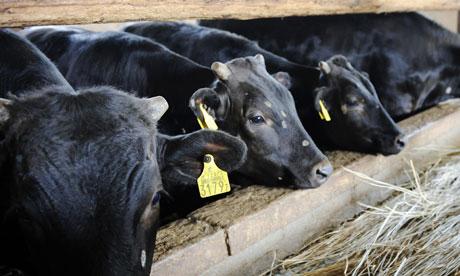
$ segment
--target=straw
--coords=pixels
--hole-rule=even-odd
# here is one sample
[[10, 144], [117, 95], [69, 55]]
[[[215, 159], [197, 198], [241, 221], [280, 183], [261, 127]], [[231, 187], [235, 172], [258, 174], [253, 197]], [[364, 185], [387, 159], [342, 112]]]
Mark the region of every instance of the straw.
[[345, 169], [357, 176], [365, 183], [394, 191], [396, 195], [379, 206], [362, 205], [368, 209], [355, 219], [343, 224], [337, 229], [321, 236], [310, 242], [296, 255], [283, 260], [277, 260], [265, 274], [276, 275], [303, 275], [307, 276], [318, 275], [460, 275], [460, 158], [457, 151], [451, 153], [448, 160], [444, 160], [421, 174], [416, 169], [412, 161], [408, 162], [412, 180], [398, 185], [375, 180], [361, 173]]

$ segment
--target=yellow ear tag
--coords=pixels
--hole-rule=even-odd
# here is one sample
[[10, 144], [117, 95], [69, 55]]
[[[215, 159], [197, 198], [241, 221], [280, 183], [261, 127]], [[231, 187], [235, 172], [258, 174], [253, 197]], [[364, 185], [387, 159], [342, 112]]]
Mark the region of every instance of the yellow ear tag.
[[199, 177], [197, 181], [198, 183], [199, 192], [201, 197], [204, 198], [228, 192], [231, 190], [230, 184], [228, 178], [227, 172], [222, 170], [215, 164], [213, 156], [207, 153], [204, 158], [204, 166], [202, 174]]
[[[227, 172], [223, 171], [216, 165], [214, 161], [214, 157], [210, 154], [206, 154], [204, 157], [203, 170], [197, 181], [200, 195], [203, 199], [204, 198], [228, 192], [231, 190]], [[213, 118], [205, 109], [201, 103], [199, 109], [203, 117], [203, 122], [198, 116], [197, 119], [199, 124], [202, 129], [206, 128], [217, 131], [218, 127]]]
[[198, 116], [197, 119], [199, 124], [202, 129], [205, 128], [213, 130], [217, 130], [218, 128], [217, 124], [215, 122], [212, 116], [204, 109], [203, 104], [200, 104], [199, 107], [200, 110], [202, 115], [203, 115], [204, 123]]
[[319, 100], [320, 110], [319, 114], [321, 119], [327, 121], [327, 122], [332, 120], [331, 119], [331, 118], [322, 100]]

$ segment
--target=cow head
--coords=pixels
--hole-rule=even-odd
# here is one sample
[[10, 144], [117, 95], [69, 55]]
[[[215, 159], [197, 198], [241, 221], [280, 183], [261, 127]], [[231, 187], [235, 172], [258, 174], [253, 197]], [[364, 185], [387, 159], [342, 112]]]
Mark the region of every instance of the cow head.
[[[20, 261], [26, 272], [41, 275], [149, 275], [154, 246], [157, 219], [159, 211], [158, 195], [162, 188], [157, 155], [156, 123], [168, 107], [166, 101], [160, 97], [140, 99], [106, 87], [98, 87], [72, 94], [54, 90], [37, 92], [30, 96], [9, 101], [0, 100], [0, 117], [2, 121], [2, 153], [6, 156], [1, 167], [2, 185], [8, 185], [9, 207], [0, 220], [6, 223], [1, 226], [3, 231], [8, 228], [12, 237], [17, 237], [11, 247], [10, 257]], [[2, 251], [6, 244], [2, 242]]]
[[190, 107], [198, 117], [202, 115], [198, 110], [198, 104], [204, 104], [217, 121], [218, 126], [223, 130], [242, 139], [248, 147], [248, 156], [246, 162], [237, 172], [246, 179], [268, 185], [294, 185], [301, 188], [317, 187], [326, 180], [332, 171], [332, 167], [326, 158], [318, 149], [302, 125], [297, 114], [292, 96], [286, 88], [267, 73], [262, 54], [254, 57], [238, 58], [225, 63], [215, 62], [211, 67], [219, 80], [214, 88], [205, 88], [197, 91], [191, 96]]
[[366, 73], [357, 71], [348, 61], [345, 57], [338, 55], [319, 63], [319, 67], [321, 71], [324, 84], [315, 90], [315, 107], [318, 112], [322, 111], [320, 101], [323, 103], [324, 107], [330, 115], [332, 121], [323, 121], [321, 125], [323, 133], [336, 145], [349, 145], [349, 150], [372, 152], [380, 152], [386, 155], [398, 153], [404, 146], [401, 130], [394, 122], [380, 102], [376, 92]]

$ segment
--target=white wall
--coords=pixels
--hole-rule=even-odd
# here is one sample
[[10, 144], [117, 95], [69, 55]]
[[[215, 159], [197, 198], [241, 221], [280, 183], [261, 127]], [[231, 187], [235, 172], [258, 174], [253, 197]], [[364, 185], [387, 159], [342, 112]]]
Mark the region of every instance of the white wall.
[[458, 32], [458, 11], [429, 11], [425, 12], [420, 13], [435, 21], [448, 29], [454, 32]]

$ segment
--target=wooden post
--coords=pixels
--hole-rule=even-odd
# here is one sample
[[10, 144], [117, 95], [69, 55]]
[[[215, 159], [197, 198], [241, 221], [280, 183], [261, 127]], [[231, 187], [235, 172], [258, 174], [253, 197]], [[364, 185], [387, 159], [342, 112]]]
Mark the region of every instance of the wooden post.
[[457, 31], [456, 29], [457, 33], [460, 33], [460, 11], [458, 12], [457, 13]]
[[429, 10], [460, 10], [460, 0], [413, 0], [409, 1], [393, 0], [277, 0], [145, 0], [34, 0], [1, 0], [0, 5], [0, 27], [17, 27], [34, 25], [65, 24], [81, 24], [119, 22], [139, 20], [162, 20], [183, 19], [236, 18], [245, 19], [263, 17], [272, 17], [294, 15], [331, 14], [372, 12], [379, 13], [383, 12]]

